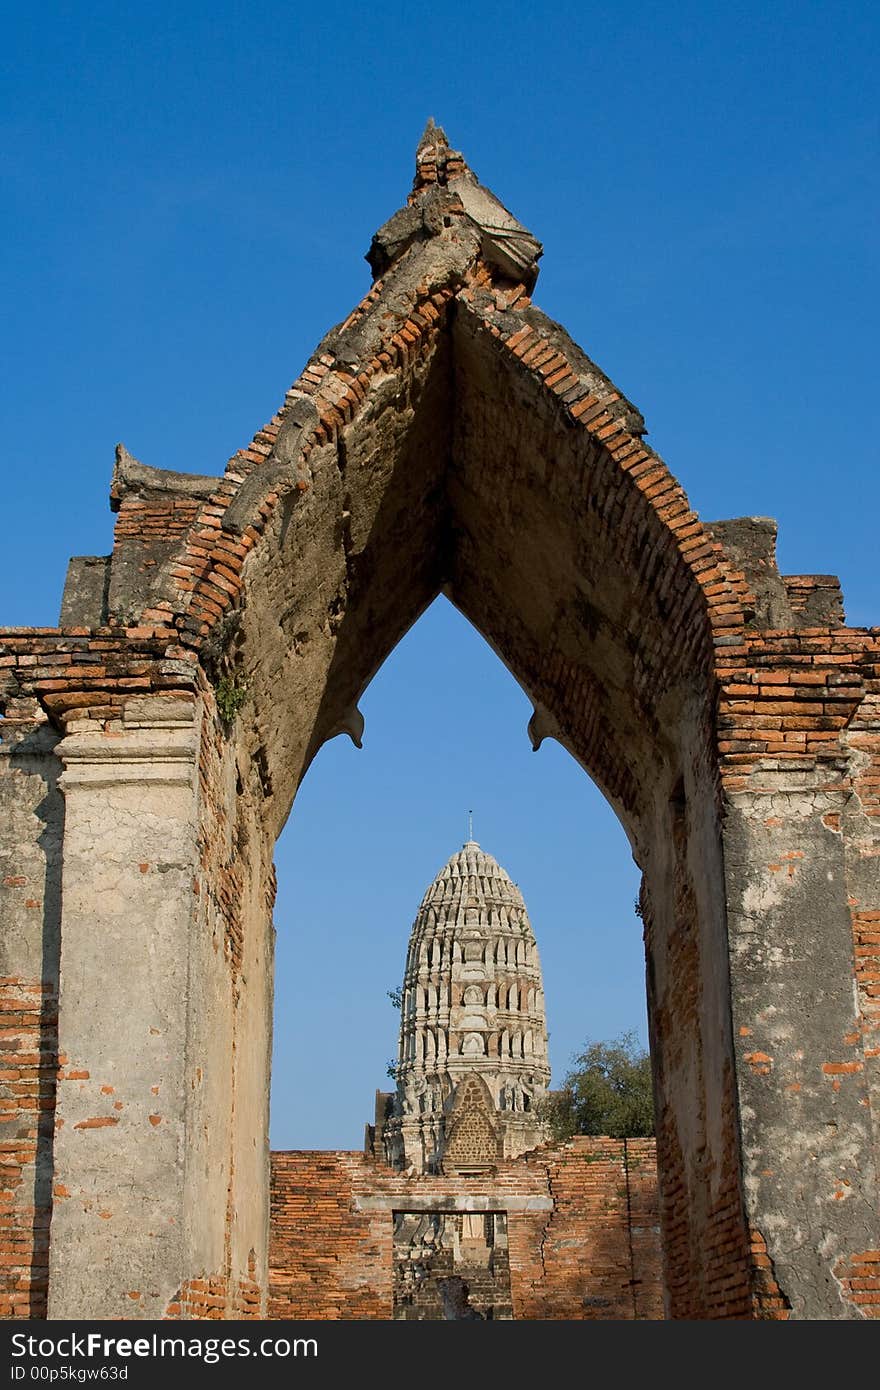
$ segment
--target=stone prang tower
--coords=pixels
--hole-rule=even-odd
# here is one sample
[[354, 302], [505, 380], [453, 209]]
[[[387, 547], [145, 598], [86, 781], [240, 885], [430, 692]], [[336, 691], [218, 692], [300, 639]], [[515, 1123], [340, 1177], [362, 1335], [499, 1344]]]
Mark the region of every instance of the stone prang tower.
[[403, 987], [396, 1095], [380, 1098], [375, 1136], [390, 1164], [415, 1171], [489, 1172], [499, 1159], [513, 1157], [534, 1147], [546, 1137], [534, 1104], [545, 1094], [550, 1077], [542, 979], [537, 947], [521, 892], [494, 858], [471, 839], [442, 868], [426, 892], [412, 928]]

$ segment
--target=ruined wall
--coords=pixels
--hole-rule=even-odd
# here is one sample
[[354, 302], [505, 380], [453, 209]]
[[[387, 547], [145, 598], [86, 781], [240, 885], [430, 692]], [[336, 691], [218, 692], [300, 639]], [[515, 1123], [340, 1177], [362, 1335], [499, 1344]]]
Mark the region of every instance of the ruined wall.
[[3, 672], [18, 691], [26, 679], [35, 694], [7, 699], [0, 729], [0, 796], [4, 804], [2, 923], [5, 1076], [0, 1076], [4, 1140], [4, 1306], [7, 1316], [260, 1316], [264, 1310], [268, 1223], [268, 1108], [274, 873], [259, 813], [263, 799], [257, 770], [245, 763], [243, 782], [211, 689], [194, 664], [163, 655], [168, 642], [146, 627], [123, 637], [111, 629], [6, 635]]
[[271, 996], [271, 850], [311, 758], [338, 731], [361, 737], [357, 700], [384, 658], [441, 588], [483, 634], [533, 700], [532, 743], [555, 736], [603, 788], [622, 820], [641, 868], [669, 1315], [865, 1317], [880, 1307], [877, 1154], [880, 872], [880, 631], [845, 628], [838, 587], [829, 576], [779, 576], [766, 519], [704, 524], [645, 436], [642, 415], [530, 299], [541, 249], [431, 126], [419, 146], [413, 195], [376, 235], [368, 258], [378, 281], [346, 320], [324, 339], [275, 416], [215, 479], [149, 469], [119, 449], [111, 494], [120, 515], [112, 555], [72, 563], [60, 629], [0, 630], [0, 793], [3, 1029], [1, 1229], [7, 1242], [0, 1305], [17, 1316], [44, 1309], [51, 1183], [50, 1316], [219, 1316], [261, 1308], [267, 1226], [266, 1104]]
[[[279, 1318], [390, 1319], [410, 1311], [394, 1301], [394, 1213], [506, 1213], [507, 1254], [514, 1318], [541, 1319], [659, 1318], [663, 1316], [655, 1144], [651, 1141], [578, 1138], [561, 1145], [549, 1145], [500, 1165], [495, 1174], [482, 1177], [406, 1177], [354, 1152], [291, 1152], [272, 1155], [269, 1317]], [[471, 1273], [472, 1306], [481, 1307], [479, 1282]]]

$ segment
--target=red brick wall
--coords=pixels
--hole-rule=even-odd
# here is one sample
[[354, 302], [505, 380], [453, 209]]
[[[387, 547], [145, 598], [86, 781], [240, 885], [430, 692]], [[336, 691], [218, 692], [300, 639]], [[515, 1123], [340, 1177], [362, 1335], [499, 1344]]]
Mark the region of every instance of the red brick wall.
[[[164, 1316], [169, 1320], [185, 1319], [206, 1320], [234, 1319], [245, 1320], [256, 1320], [261, 1319], [262, 1288], [254, 1278], [239, 1280], [234, 1290], [229, 1276], [224, 1274], [185, 1281], [175, 1297], [167, 1306]], [[254, 1274], [253, 1261], [249, 1273]]]
[[[546, 1146], [502, 1165], [494, 1176], [485, 1178], [405, 1177], [355, 1152], [285, 1152], [272, 1155], [269, 1317], [353, 1320], [391, 1319], [393, 1315], [392, 1210], [410, 1210], [414, 1202], [486, 1196], [495, 1210], [507, 1210], [511, 1285], [515, 1317], [534, 1320], [655, 1319], [663, 1317], [655, 1141], [579, 1138], [562, 1145]], [[553, 1209], [515, 1210], [529, 1199], [553, 1199]], [[363, 1211], [364, 1203], [385, 1203]]]
[[290, 1152], [272, 1154], [270, 1198], [269, 1318], [318, 1318], [332, 1320], [390, 1319], [392, 1315], [392, 1220], [390, 1212], [365, 1214], [353, 1212], [353, 1191], [367, 1191], [376, 1172], [387, 1173], [354, 1152]]
[[[2, 1048], [0, 1112], [0, 1318], [44, 1318], [46, 1314], [51, 1197], [36, 1174], [40, 1143], [47, 1145], [55, 1107], [57, 1032], [57, 998], [54, 987], [3, 978], [0, 982], [0, 1044]], [[43, 1161], [44, 1177], [48, 1177], [49, 1165]]]
[[880, 1319], [880, 1249], [871, 1249], [855, 1255], [850, 1261], [843, 1260], [839, 1262], [835, 1270], [835, 1275], [840, 1281], [848, 1299], [856, 1306], [863, 1317], [870, 1319]]
[[509, 1219], [511, 1277], [516, 1317], [533, 1320], [662, 1319], [663, 1302], [655, 1140], [577, 1139], [554, 1149], [540, 1149], [520, 1161], [528, 1173], [545, 1177], [548, 1191], [554, 1200], [553, 1212], [536, 1216], [512, 1214]]

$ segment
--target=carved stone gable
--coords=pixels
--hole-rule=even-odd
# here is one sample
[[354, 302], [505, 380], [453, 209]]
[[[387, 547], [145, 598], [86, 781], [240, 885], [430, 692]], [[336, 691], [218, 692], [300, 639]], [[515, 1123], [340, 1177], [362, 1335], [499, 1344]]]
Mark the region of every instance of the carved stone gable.
[[455, 1093], [451, 1118], [448, 1123], [447, 1138], [443, 1159], [445, 1171], [478, 1172], [494, 1169], [501, 1155], [501, 1145], [498, 1130], [491, 1114], [491, 1097], [486, 1086], [475, 1077], [461, 1083]]

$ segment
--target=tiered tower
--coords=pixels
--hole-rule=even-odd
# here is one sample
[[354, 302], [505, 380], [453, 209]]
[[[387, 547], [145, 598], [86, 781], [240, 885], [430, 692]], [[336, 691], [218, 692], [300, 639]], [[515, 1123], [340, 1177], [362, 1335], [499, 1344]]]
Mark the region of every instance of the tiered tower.
[[536, 1146], [546, 1136], [534, 1105], [545, 1094], [549, 1079], [544, 998], [538, 951], [521, 892], [496, 860], [471, 839], [443, 867], [426, 892], [412, 928], [403, 987], [396, 1092], [381, 1134], [386, 1157], [394, 1166], [419, 1171], [482, 1171], [502, 1157], [513, 1157]]

